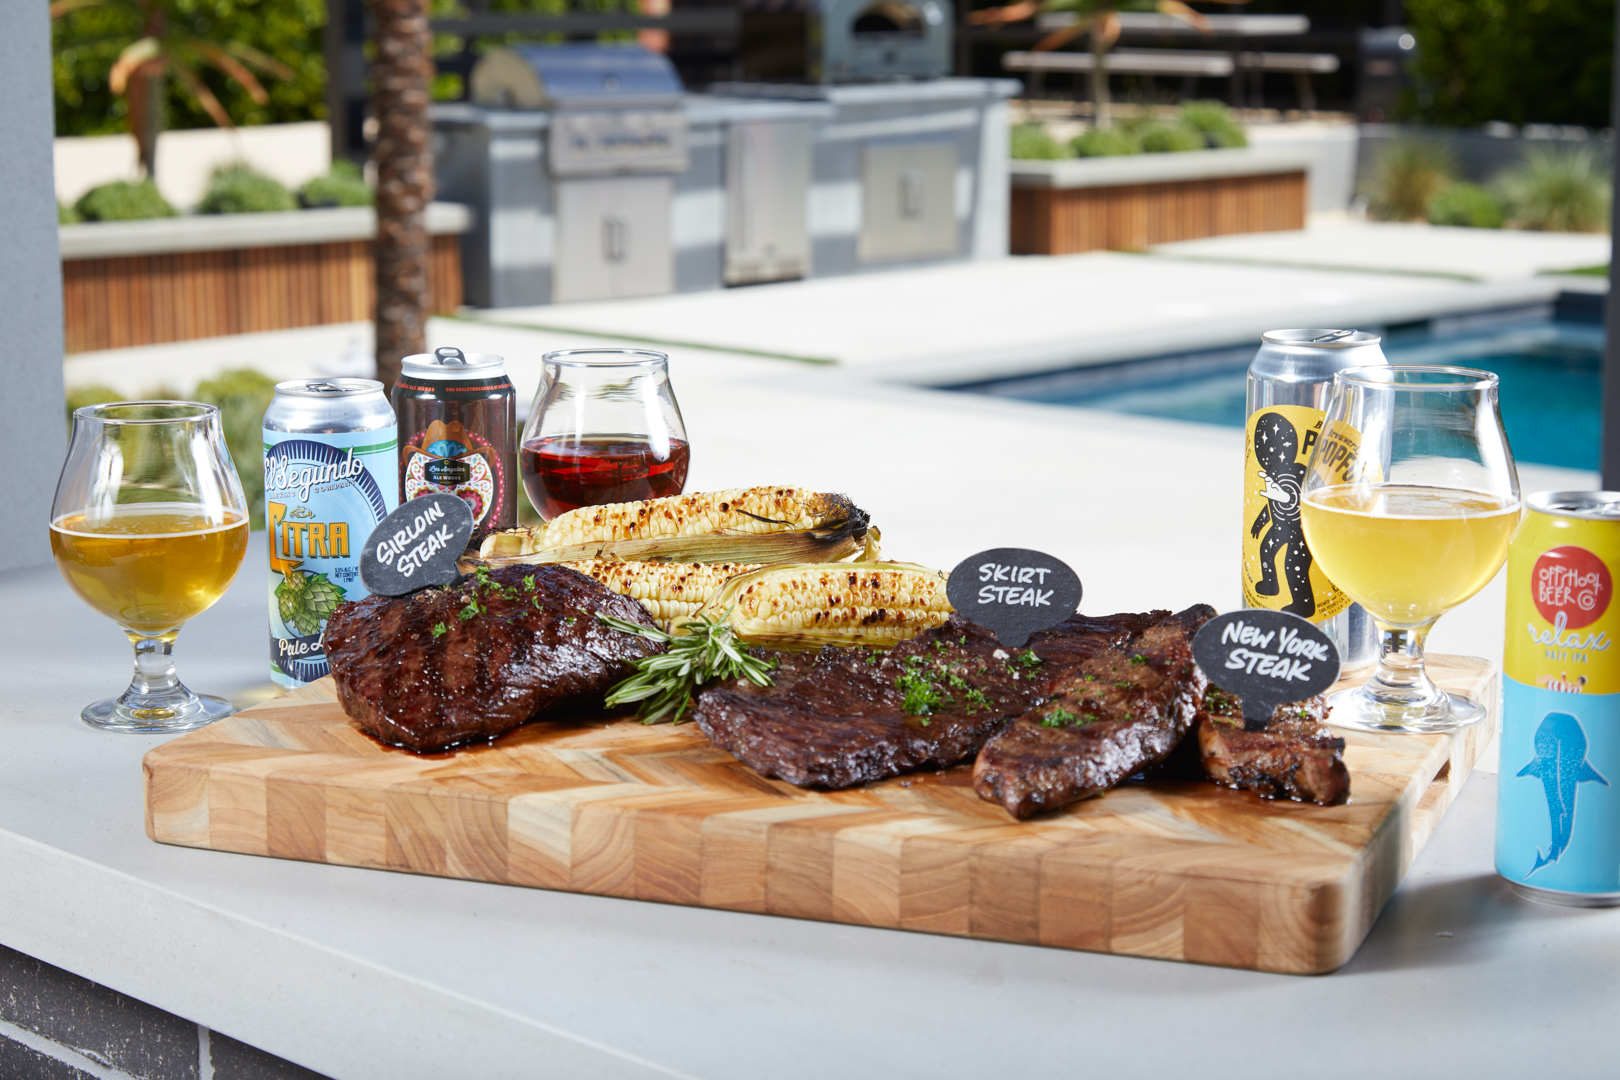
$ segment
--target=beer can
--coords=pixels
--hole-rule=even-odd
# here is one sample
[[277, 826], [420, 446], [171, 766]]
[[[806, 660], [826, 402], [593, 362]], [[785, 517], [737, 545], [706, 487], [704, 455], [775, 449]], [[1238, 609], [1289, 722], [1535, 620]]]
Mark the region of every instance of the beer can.
[[1620, 905], [1620, 650], [1614, 646], [1620, 631], [1620, 605], [1613, 603], [1616, 576], [1620, 571], [1620, 492], [1540, 492], [1527, 498], [1525, 519], [1509, 551], [1495, 859], [1497, 870], [1518, 892], [1532, 899], [1575, 906]]
[[369, 595], [359, 576], [359, 552], [373, 529], [398, 504], [397, 475], [398, 440], [394, 414], [377, 380], [341, 379], [281, 382], [263, 420], [265, 460], [265, 514], [269, 551], [270, 674], [274, 683], [291, 689], [329, 674], [322, 637], [327, 619], [339, 603]]
[[432, 353], [406, 356], [392, 395], [401, 434], [398, 487], [401, 502], [439, 491], [466, 499], [473, 513], [475, 537], [491, 531], [515, 527], [517, 511], [516, 396], [500, 355], [467, 353], [446, 346]]
[[1328, 395], [1336, 373], [1349, 368], [1387, 363], [1377, 335], [1363, 331], [1323, 329], [1286, 329], [1266, 332], [1248, 371], [1242, 558], [1242, 595], [1246, 607], [1286, 610], [1316, 623], [1338, 647], [1344, 669], [1375, 663], [1379, 653], [1379, 634], [1369, 614], [1332, 583], [1311, 555], [1301, 528], [1300, 503], [1307, 462], [1322, 431]]

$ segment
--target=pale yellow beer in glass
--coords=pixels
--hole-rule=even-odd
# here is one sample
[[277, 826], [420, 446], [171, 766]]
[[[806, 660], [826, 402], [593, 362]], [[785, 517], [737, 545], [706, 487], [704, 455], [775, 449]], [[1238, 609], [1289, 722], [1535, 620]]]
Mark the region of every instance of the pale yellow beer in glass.
[[1502, 567], [1522, 513], [1516, 471], [1499, 416], [1496, 375], [1474, 369], [1393, 365], [1349, 369], [1336, 374], [1323, 426], [1336, 437], [1319, 440], [1308, 468], [1301, 500], [1301, 522], [1309, 550], [1325, 574], [1372, 615], [1382, 637], [1379, 666], [1365, 686], [1333, 695], [1331, 723], [1377, 731], [1444, 732], [1483, 719], [1484, 709], [1476, 703], [1440, 690], [1423, 668], [1423, 644], [1434, 621], [1484, 588]]
[[76, 409], [71, 442], [53, 503], [50, 525], [51, 548], [63, 580], [86, 604], [119, 625], [135, 648], [135, 672], [129, 688], [119, 697], [91, 704], [80, 713], [86, 724], [106, 730], [165, 733], [192, 730], [234, 711], [228, 700], [194, 694], [177, 679], [171, 652], [181, 626], [216, 603], [234, 579], [247, 549], [249, 521], [242, 490], [223, 437], [218, 408], [197, 402], [115, 402]]

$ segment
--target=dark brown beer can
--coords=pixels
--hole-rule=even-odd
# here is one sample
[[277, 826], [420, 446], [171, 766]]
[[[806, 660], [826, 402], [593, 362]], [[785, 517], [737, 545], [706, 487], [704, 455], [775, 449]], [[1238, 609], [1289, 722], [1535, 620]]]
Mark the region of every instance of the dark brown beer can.
[[399, 467], [400, 502], [440, 491], [467, 500], [474, 516], [476, 537], [491, 531], [515, 527], [517, 509], [516, 396], [500, 355], [469, 353], [445, 346], [431, 353], [406, 356], [392, 395], [400, 436]]

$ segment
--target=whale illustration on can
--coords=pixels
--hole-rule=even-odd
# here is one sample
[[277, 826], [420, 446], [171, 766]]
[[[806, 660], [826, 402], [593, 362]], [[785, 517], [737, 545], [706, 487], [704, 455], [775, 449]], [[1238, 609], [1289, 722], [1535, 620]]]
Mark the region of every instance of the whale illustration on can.
[[1536, 757], [1516, 773], [1521, 777], [1532, 776], [1541, 779], [1546, 797], [1551, 830], [1551, 844], [1544, 855], [1539, 850], [1531, 874], [1559, 859], [1569, 845], [1573, 829], [1578, 784], [1594, 781], [1608, 787], [1608, 781], [1594, 769], [1586, 758], [1588, 742], [1584, 731], [1576, 718], [1568, 713], [1549, 713], [1536, 730], [1534, 740]]

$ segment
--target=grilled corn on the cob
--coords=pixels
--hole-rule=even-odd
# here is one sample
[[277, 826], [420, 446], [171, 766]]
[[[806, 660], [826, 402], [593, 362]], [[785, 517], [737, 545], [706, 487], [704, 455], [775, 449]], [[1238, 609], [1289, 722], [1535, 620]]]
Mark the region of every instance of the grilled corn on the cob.
[[493, 534], [483, 541], [479, 555], [493, 566], [508, 562], [561, 563], [600, 559], [716, 563], [822, 562], [877, 557], [877, 530], [869, 528], [869, 516], [842, 495], [811, 492], [792, 487], [755, 487], [581, 508], [563, 514], [542, 526]]
[[674, 619], [692, 616], [730, 577], [758, 570], [758, 564], [702, 564], [589, 560], [566, 565], [596, 580], [614, 592], [629, 596], [642, 604], [661, 628], [667, 630]]
[[[859, 563], [842, 565], [812, 564], [769, 566], [728, 580], [696, 614], [726, 622], [749, 643], [784, 647], [804, 647], [869, 645], [887, 647], [944, 623], [953, 610], [946, 596], [946, 574], [923, 566], [901, 563]], [[672, 628], [678, 633], [682, 620], [675, 619]]]

